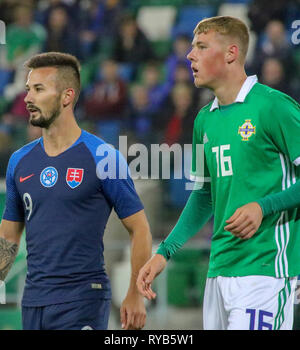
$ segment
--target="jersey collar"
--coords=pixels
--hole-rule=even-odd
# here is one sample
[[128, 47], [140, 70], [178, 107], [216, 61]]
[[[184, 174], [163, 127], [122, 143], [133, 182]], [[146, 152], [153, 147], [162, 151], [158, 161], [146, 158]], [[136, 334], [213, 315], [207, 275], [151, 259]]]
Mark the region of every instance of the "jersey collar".
[[[254, 75], [247, 77], [247, 78], [243, 84], [234, 102], [244, 103], [246, 97], [252, 88], [257, 82], [258, 80], [256, 75]], [[216, 96], [215, 98], [210, 109], [210, 111], [214, 111], [214, 110], [219, 108], [218, 100]]]

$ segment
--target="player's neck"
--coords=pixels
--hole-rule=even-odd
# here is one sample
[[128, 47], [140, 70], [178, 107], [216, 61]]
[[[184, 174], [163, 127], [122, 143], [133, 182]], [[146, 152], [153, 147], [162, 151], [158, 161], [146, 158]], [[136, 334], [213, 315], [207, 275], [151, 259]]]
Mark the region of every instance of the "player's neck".
[[237, 74], [231, 74], [224, 80], [214, 89], [214, 93], [217, 98], [220, 105], [228, 105], [234, 103], [239, 92], [244, 83], [247, 78], [245, 71], [242, 71]]
[[47, 129], [43, 129], [43, 139], [45, 151], [49, 156], [56, 156], [62, 153], [75, 143], [81, 134], [81, 130], [78, 125], [73, 115], [67, 118], [61, 118], [61, 116]]

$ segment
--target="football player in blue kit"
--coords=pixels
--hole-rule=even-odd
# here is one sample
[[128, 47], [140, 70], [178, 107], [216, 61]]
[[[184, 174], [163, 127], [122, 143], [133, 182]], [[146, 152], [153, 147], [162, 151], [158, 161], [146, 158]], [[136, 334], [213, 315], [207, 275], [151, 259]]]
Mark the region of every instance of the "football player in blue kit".
[[6, 206], [0, 228], [0, 280], [4, 280], [16, 256], [21, 235], [25, 225], [26, 233], [27, 259], [28, 269], [22, 302], [23, 329], [62, 330], [99, 329], [107, 329], [111, 302], [111, 291], [109, 279], [105, 271], [103, 253], [103, 235], [110, 214], [113, 208], [129, 233], [131, 241], [131, 272], [129, 289], [120, 309], [122, 328], [127, 329], [141, 329], [145, 325], [146, 313], [143, 297], [137, 292], [136, 281], [139, 270], [149, 258], [151, 254], [151, 235], [148, 222], [141, 203], [129, 174], [128, 166], [122, 155], [99, 138], [81, 129], [76, 122], [74, 115], [74, 108], [80, 92], [80, 66], [76, 57], [66, 54], [52, 52], [35, 55], [25, 65], [29, 70], [26, 86], [27, 94], [24, 101], [30, 114], [30, 124], [42, 128], [42, 137], [24, 146], [12, 155], [8, 164], [6, 180]]

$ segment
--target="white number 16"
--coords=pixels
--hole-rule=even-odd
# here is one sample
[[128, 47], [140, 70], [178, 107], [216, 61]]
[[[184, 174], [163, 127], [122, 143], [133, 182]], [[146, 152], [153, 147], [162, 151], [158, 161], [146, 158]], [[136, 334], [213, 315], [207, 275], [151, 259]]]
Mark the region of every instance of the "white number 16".
[[230, 144], [226, 145], [222, 145], [219, 147], [213, 147], [212, 150], [213, 153], [216, 153], [217, 171], [217, 177], [220, 177], [220, 173], [219, 169], [221, 164], [221, 176], [229, 176], [233, 175], [232, 165], [231, 158], [230, 156], [225, 156], [224, 153], [225, 150], [230, 150]]

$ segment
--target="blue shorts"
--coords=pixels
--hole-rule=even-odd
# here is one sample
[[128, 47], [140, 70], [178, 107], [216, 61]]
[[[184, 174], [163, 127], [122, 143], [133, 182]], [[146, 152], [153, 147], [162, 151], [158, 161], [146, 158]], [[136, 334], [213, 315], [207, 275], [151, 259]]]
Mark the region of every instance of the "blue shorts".
[[82, 300], [73, 302], [37, 307], [32, 307], [22, 306], [22, 322], [24, 330], [107, 330], [108, 322], [110, 311], [110, 307], [111, 301], [106, 299], [98, 299], [94, 300]]

